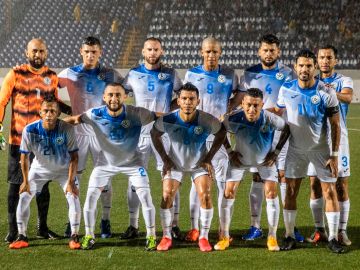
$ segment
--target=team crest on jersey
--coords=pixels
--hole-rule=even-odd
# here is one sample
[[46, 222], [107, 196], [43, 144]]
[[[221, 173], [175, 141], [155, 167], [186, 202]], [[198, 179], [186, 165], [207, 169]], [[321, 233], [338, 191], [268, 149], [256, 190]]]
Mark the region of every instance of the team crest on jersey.
[[312, 104], [316, 105], [317, 104], [320, 102], [320, 97], [317, 95], [315, 95], [311, 97], [311, 100]]
[[51, 83], [51, 79], [48, 77], [44, 77], [44, 79], [43, 80], [46, 85], [50, 85]]
[[223, 83], [226, 81], [226, 77], [223, 75], [219, 75], [218, 78], [218, 82]]
[[129, 128], [131, 123], [130, 120], [124, 120], [121, 122], [121, 126], [124, 128]]
[[203, 127], [199, 126], [196, 126], [194, 129], [194, 133], [197, 135], [199, 135], [203, 133]]
[[278, 72], [278, 74], [277, 72], [275, 76], [277, 80], [283, 80], [284, 78], [284, 74], [280, 72]]
[[103, 73], [99, 73], [97, 77], [99, 80], [105, 80], [105, 74]]
[[168, 74], [162, 73], [161, 72], [158, 74], [158, 78], [161, 80], [166, 80], [168, 76], [166, 75]]
[[64, 138], [62, 137], [57, 137], [55, 140], [55, 141], [57, 145], [61, 145], [64, 144]]
[[263, 125], [260, 129], [260, 132], [265, 133], [269, 132], [270, 130], [270, 129], [269, 125], [265, 125], [267, 124]]

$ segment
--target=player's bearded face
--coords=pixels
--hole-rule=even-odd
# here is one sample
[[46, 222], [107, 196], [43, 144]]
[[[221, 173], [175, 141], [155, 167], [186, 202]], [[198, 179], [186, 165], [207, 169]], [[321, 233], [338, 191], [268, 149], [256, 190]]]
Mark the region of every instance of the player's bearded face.
[[33, 68], [38, 69], [44, 66], [45, 62], [47, 58], [47, 51], [46, 47], [44, 43], [38, 40], [32, 40], [28, 45], [26, 53], [27, 58], [29, 63]]
[[280, 50], [276, 44], [270, 44], [262, 42], [258, 52], [259, 58], [260, 56], [261, 63], [267, 67], [271, 67], [275, 65], [276, 61], [279, 59], [280, 55]]
[[315, 70], [315, 64], [313, 58], [299, 57], [296, 64], [295, 65], [295, 69], [299, 80], [304, 81], [304, 82], [312, 80], [314, 78]]
[[246, 118], [249, 122], [254, 122], [258, 120], [260, 116], [261, 111], [263, 106], [263, 102], [261, 98], [259, 97], [253, 97], [246, 95], [243, 100], [242, 103], [242, 107], [244, 111]]
[[163, 53], [160, 42], [155, 41], [147, 41], [146, 43], [145, 41], [144, 47], [142, 52], [146, 63], [150, 64], [151, 65], [155, 65], [159, 63], [161, 59], [161, 57]]
[[336, 59], [334, 51], [331, 49], [320, 49], [318, 52], [317, 59], [318, 65], [321, 72], [327, 74], [332, 73], [337, 63], [337, 59]]
[[200, 101], [196, 93], [197, 92], [191, 91], [182, 90], [180, 95], [178, 99], [178, 104], [180, 108], [181, 112], [182, 112], [185, 114], [191, 114], [195, 112], [196, 108]]
[[109, 111], [112, 112], [117, 112], [121, 110], [123, 104], [126, 97], [125, 90], [119, 86], [108, 86], [105, 91], [104, 96], [103, 98]]

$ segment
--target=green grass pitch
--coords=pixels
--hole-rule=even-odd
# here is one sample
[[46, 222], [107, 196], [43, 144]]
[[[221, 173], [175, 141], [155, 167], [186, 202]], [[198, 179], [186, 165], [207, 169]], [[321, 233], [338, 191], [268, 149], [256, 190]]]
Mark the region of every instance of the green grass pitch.
[[[307, 244], [299, 244], [297, 249], [289, 252], [271, 253], [267, 251], [265, 239], [252, 242], [245, 242], [239, 239], [249, 226], [248, 192], [251, 178], [247, 177], [240, 188], [235, 206], [231, 231], [234, 240], [230, 248], [223, 252], [213, 252], [205, 254], [199, 251], [197, 245], [180, 242], [175, 242], [172, 250], [162, 253], [144, 251], [145, 237], [143, 233], [140, 239], [129, 241], [119, 240], [118, 235], [128, 227], [128, 216], [126, 198], [127, 179], [122, 175], [117, 176], [113, 181], [113, 206], [111, 214], [112, 230], [114, 234], [113, 238], [104, 240], [97, 238], [96, 249], [88, 251], [79, 250], [75, 251], [70, 250], [67, 245], [67, 240], [36, 240], [36, 218], [37, 212], [34, 200], [31, 205], [31, 215], [28, 231], [30, 242], [30, 247], [22, 250], [9, 250], [7, 245], [3, 241], [7, 231], [6, 199], [8, 186], [6, 182], [7, 168], [7, 152], [0, 152], [0, 172], [2, 184], [0, 188], [0, 269], [152, 269], [268, 269], [360, 269], [360, 197], [357, 193], [360, 189], [360, 165], [360, 105], [351, 105], [348, 123], [351, 151], [351, 171], [350, 186], [351, 208], [348, 233], [353, 243], [346, 254], [338, 255], [330, 253], [324, 244], [317, 247]], [[64, 231], [67, 215], [66, 201], [57, 183], [51, 183], [51, 202], [48, 223], [50, 228], [61, 235]], [[309, 205], [309, 181], [304, 178], [298, 200], [298, 210], [297, 225], [302, 233], [307, 236], [311, 234], [313, 226]], [[159, 207], [161, 195], [161, 183], [158, 172], [153, 168], [155, 163], [151, 162], [149, 172], [153, 198], [157, 210], [156, 219], [158, 236], [159, 240], [161, 236], [161, 230], [159, 214]], [[184, 231], [189, 228], [188, 196], [190, 187], [190, 179], [185, 179], [181, 189], [181, 206], [180, 227]], [[91, 162], [81, 184], [81, 202], [84, 203], [88, 178], [91, 171]], [[218, 225], [217, 210], [215, 208], [210, 241], [215, 245]], [[284, 231], [283, 219], [281, 214], [279, 223], [278, 238], [282, 238]], [[262, 219], [262, 227], [267, 231], [266, 212], [263, 208]], [[10, 112], [8, 107], [4, 133], [8, 133]], [[140, 217], [140, 230], [144, 233], [144, 223]], [[82, 220], [80, 233], [84, 234], [84, 224]], [[97, 224], [97, 233], [99, 229]]]

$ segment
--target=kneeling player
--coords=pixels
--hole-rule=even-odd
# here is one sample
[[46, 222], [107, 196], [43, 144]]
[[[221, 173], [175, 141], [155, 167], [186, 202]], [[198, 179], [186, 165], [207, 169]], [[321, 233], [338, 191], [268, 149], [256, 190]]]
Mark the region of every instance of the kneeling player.
[[[196, 188], [200, 202], [200, 213], [201, 229], [199, 241], [199, 246], [201, 251], [206, 252], [213, 250], [208, 240], [208, 235], [213, 215], [213, 207], [211, 197], [211, 190], [213, 178], [213, 169], [211, 162], [214, 155], [223, 143], [226, 133], [224, 128], [217, 118], [196, 108], [200, 101], [198, 89], [192, 83], [188, 83], [179, 89], [177, 102], [180, 109], [159, 118], [155, 123], [151, 133], [153, 144], [163, 160], [163, 192], [160, 211], [161, 222], [163, 231], [163, 237], [156, 250], [165, 251], [171, 248], [172, 244], [172, 238], [171, 234], [173, 214], [173, 205], [174, 197], [181, 183], [184, 173], [189, 173], [191, 176]], [[165, 132], [170, 140], [170, 149], [167, 155], [161, 137]], [[206, 141], [211, 134], [215, 134], [215, 138], [211, 148], [207, 152]]]
[[[78, 149], [75, 138], [73, 127], [63, 121], [58, 119], [60, 112], [59, 106], [54, 96], [47, 96], [44, 100], [41, 106], [40, 115], [41, 119], [31, 124], [27, 125], [24, 129], [20, 148], [21, 154], [21, 167], [24, 180], [20, 188], [20, 198], [16, 213], [19, 236], [17, 240], [9, 245], [10, 248], [15, 249], [25, 248], [29, 246], [27, 236], [27, 226], [30, 215], [30, 202], [37, 192], [40, 192], [49, 179], [59, 182], [64, 191], [69, 207], [69, 218], [71, 226], [71, 238], [69, 244], [70, 249], [79, 249], [80, 245], [78, 236], [81, 214], [81, 210], [78, 191], [75, 178], [77, 169], [78, 157], [77, 153]], [[32, 152], [35, 156], [29, 171], [29, 156]]]
[[[269, 251], [279, 251], [276, 235], [280, 210], [277, 192], [277, 171], [275, 165], [276, 158], [287, 139], [289, 134], [288, 127], [283, 119], [263, 109], [263, 92], [256, 88], [250, 88], [247, 91], [242, 102], [242, 109], [226, 116], [223, 123], [227, 130], [235, 135], [235, 150], [232, 151], [230, 145], [228, 147], [230, 166], [227, 173], [226, 180], [226, 185], [220, 211], [221, 239], [215, 246], [215, 250], [224, 250], [230, 245], [230, 239], [229, 230], [231, 219], [231, 209], [234, 203], [237, 190], [246, 168], [256, 167], [261, 177], [265, 183], [265, 193], [267, 204], [267, 213], [269, 229], [267, 244]], [[274, 152], [271, 152], [273, 138], [275, 130], [284, 130]]]

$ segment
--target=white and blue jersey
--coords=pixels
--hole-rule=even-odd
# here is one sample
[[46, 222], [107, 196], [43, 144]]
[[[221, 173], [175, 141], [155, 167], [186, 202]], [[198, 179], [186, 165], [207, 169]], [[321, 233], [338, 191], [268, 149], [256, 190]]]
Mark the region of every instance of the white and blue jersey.
[[292, 80], [294, 81], [284, 83], [280, 90], [277, 105], [280, 108], [286, 108], [288, 122], [291, 134], [289, 140], [289, 148], [300, 152], [313, 151], [329, 151], [329, 144], [327, 139], [328, 129], [326, 111], [329, 108], [338, 106], [338, 102], [335, 91], [325, 86], [325, 84], [317, 79], [312, 87], [303, 89], [298, 84], [298, 80]]
[[[353, 80], [349, 77], [347, 77], [341, 74], [335, 73], [333, 75], [327, 78], [323, 78], [319, 80], [323, 81], [327, 87], [331, 88], [337, 92], [341, 92], [343, 88], [348, 88], [353, 90]], [[346, 123], [346, 119], [349, 107], [349, 104], [343, 102], [339, 102], [340, 114], [340, 122], [341, 132], [342, 136], [348, 136], [347, 126]]]
[[123, 111], [119, 116], [113, 117], [109, 115], [107, 107], [103, 106], [91, 109], [81, 115], [81, 122], [91, 125], [95, 133], [99, 145], [109, 165], [120, 166], [131, 164], [138, 156], [137, 147], [142, 127], [154, 121], [155, 119], [155, 114], [144, 108], [140, 107], [136, 107], [129, 105], [123, 105]]
[[[161, 68], [154, 70], [147, 69], [143, 63], [135, 68], [131, 69], [125, 78], [124, 82], [124, 86], [128, 92], [133, 92], [136, 106], [145, 108], [151, 111], [165, 113], [170, 112], [170, 105], [173, 97], [174, 91], [177, 91], [182, 85], [181, 81], [175, 69], [168, 67], [161, 66]], [[143, 128], [142, 135], [149, 136], [152, 125], [150, 125]]]
[[207, 152], [206, 141], [209, 136], [215, 134], [220, 130], [221, 124], [219, 120], [213, 116], [198, 109], [196, 117], [192, 122], [185, 122], [181, 119], [179, 110], [176, 111], [172, 112], [157, 119], [154, 125], [156, 129], [167, 134], [170, 140], [170, 149], [168, 154], [176, 166], [176, 169], [182, 171], [191, 171], [196, 168], [196, 166], [200, 159], [204, 157]]
[[219, 119], [224, 115], [227, 111], [229, 100], [233, 92], [238, 91], [238, 78], [233, 69], [227, 68], [229, 67], [219, 65], [217, 69], [213, 71], [206, 71], [202, 65], [189, 69], [186, 73], [184, 83], [190, 82], [197, 87], [199, 91], [200, 103], [197, 108], [212, 115]]
[[33, 153], [35, 156], [30, 168], [35, 169], [49, 171], [54, 173], [68, 171], [70, 160], [70, 153], [78, 151], [78, 147], [77, 145], [73, 126], [61, 120], [58, 120], [54, 129], [52, 130], [47, 130], [43, 128], [43, 120], [38, 120], [24, 127], [20, 149], [20, 153], [28, 154]]
[[290, 81], [295, 78], [293, 71], [288, 67], [278, 62], [275, 68], [268, 70], [263, 69], [261, 63], [246, 69], [240, 79], [240, 90], [245, 91], [250, 88], [256, 88], [260, 89], [263, 93], [263, 100], [264, 104], [263, 108], [265, 109], [272, 108], [276, 107], [276, 104], [280, 88], [285, 81]]
[[[123, 79], [119, 73], [112, 69], [106, 68], [99, 65], [99, 66], [93, 69], [85, 69], [82, 64], [68, 68], [60, 72], [58, 76], [59, 78], [59, 87], [62, 88], [66, 87], [68, 92], [72, 109], [73, 115], [77, 115], [83, 113], [89, 109], [103, 105], [103, 96], [104, 90], [107, 84], [115, 82], [122, 82]], [[84, 125], [77, 125], [76, 130], [77, 134], [89, 135], [93, 132]]]
[[235, 151], [241, 153], [242, 156], [240, 160], [243, 165], [248, 166], [257, 166], [263, 163], [266, 156], [271, 150], [275, 130], [282, 130], [285, 126], [285, 121], [280, 117], [265, 110], [261, 111], [259, 119], [254, 122], [249, 122], [246, 118], [245, 114], [243, 110], [238, 110], [229, 115], [226, 115], [223, 123], [229, 133], [233, 133], [235, 137]]

